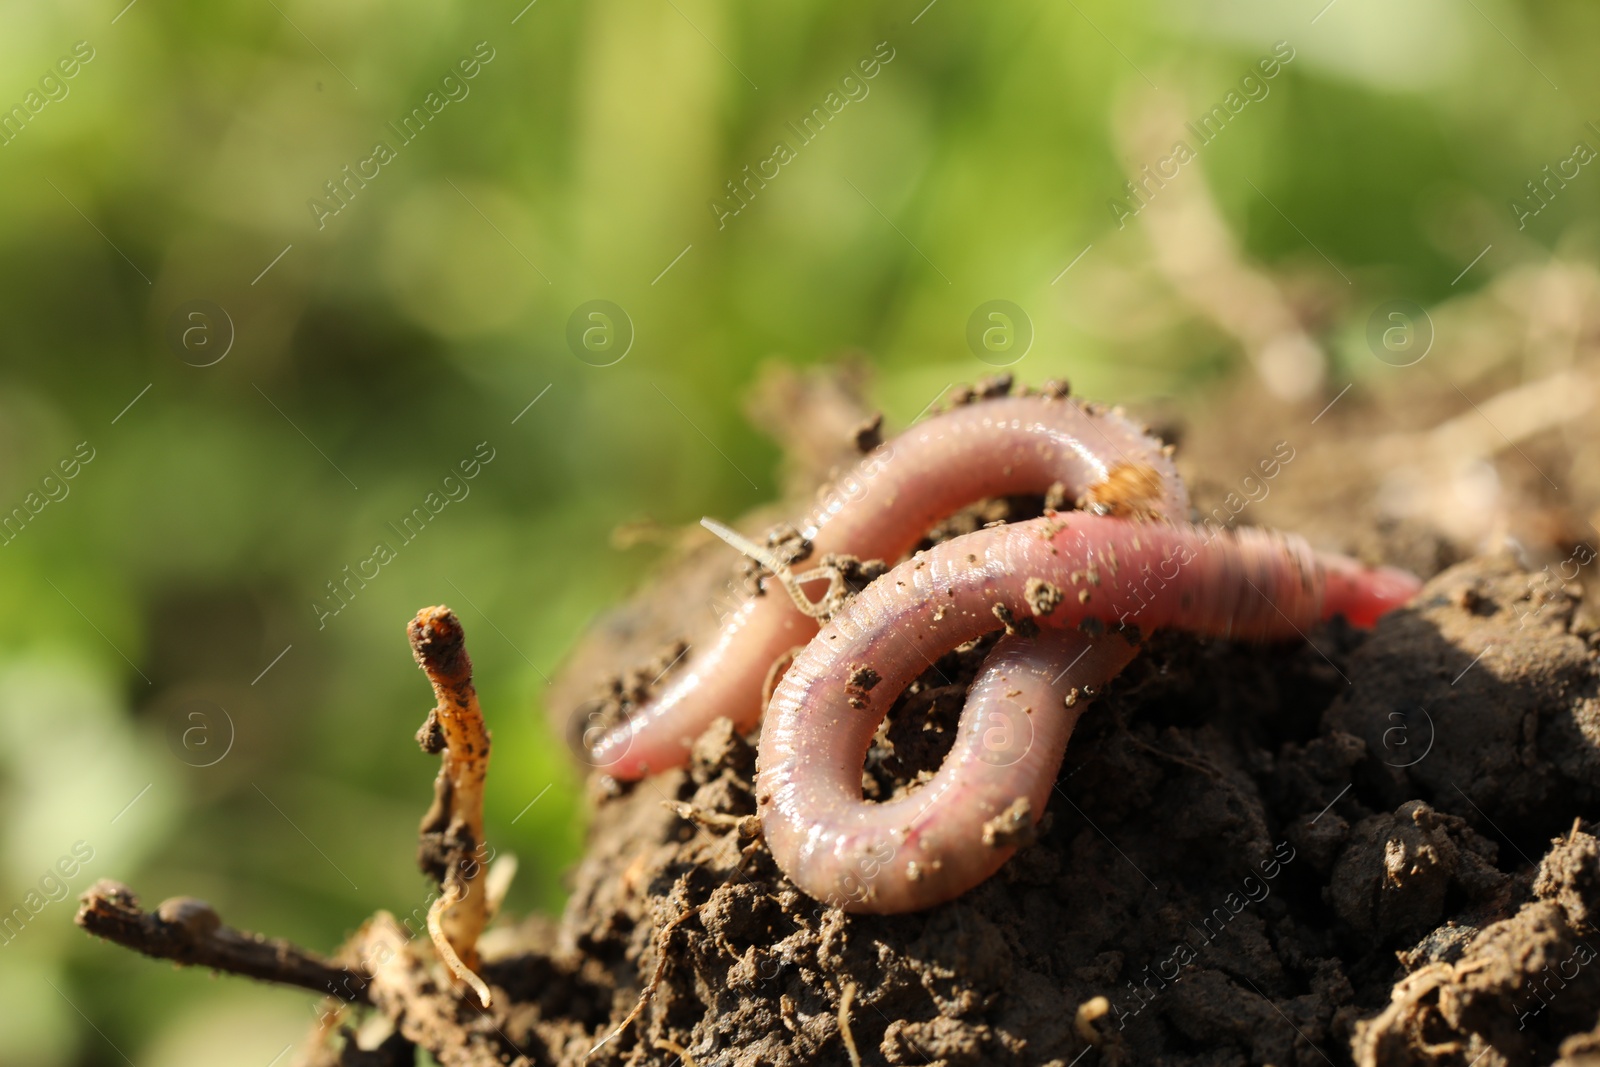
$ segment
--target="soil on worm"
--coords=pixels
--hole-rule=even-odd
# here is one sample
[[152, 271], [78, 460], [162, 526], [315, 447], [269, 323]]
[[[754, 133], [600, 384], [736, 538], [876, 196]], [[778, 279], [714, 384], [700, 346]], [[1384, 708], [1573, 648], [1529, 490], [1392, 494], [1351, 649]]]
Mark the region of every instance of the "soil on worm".
[[[1045, 821], [998, 875], [950, 904], [906, 916], [848, 915], [813, 902], [782, 877], [751, 827], [754, 742], [722, 720], [698, 740], [691, 766], [624, 787], [594, 778], [591, 841], [560, 923], [534, 919], [485, 945], [489, 979], [507, 994], [489, 1015], [464, 1007], [442, 1062], [734, 1067], [873, 1064], [912, 1065], [1441, 1065], [1600, 1064], [1600, 645], [1578, 580], [1529, 572], [1509, 554], [1472, 557], [1421, 523], [1378, 523], [1365, 505], [1326, 506], [1349, 488], [1329, 483], [1320, 505], [1271, 519], [1321, 544], [1400, 561], [1430, 578], [1417, 603], [1364, 634], [1335, 621], [1307, 634], [1307, 641], [1259, 648], [1162, 632], [1092, 704], [1074, 733]], [[681, 612], [662, 608], [725, 586], [735, 564], [707, 565], [698, 585], [679, 576], [648, 605], [602, 623], [553, 692], [557, 711], [580, 705], [608, 657], [614, 670], [657, 661], [603, 687], [588, 707], [597, 723], [645, 697], [664, 663], [683, 670]], [[886, 800], [931, 774], [948, 747], [962, 700], [992, 637], [948, 654], [897, 702], [862, 771], [867, 796]], [[1043, 500], [990, 501], [940, 525], [933, 538], [1039, 513]], [[1231, 447], [1214, 433], [1202, 452], [1249, 465], [1260, 445]], [[1330, 450], [1351, 427], [1330, 416], [1314, 441]], [[830, 453], [816, 442], [789, 442], [793, 453], [823, 464]], [[817, 420], [831, 426], [860, 426], [859, 414]]]

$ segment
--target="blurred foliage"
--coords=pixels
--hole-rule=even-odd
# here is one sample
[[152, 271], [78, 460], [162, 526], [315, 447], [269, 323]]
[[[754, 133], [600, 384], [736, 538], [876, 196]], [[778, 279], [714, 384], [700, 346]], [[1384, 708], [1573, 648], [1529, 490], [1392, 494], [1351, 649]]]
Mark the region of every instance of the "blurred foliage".
[[[1249, 256], [1275, 269], [1334, 278], [1335, 320], [1397, 295], [1429, 303], [1564, 244], [1592, 244], [1600, 176], [1587, 170], [1520, 231], [1508, 202], [1581, 140], [1600, 146], [1593, 62], [1600, 10], [1582, 2], [1241, 3], [773, 3], [750, 9], [710, 0], [623, 3], [273, 0], [261, 5], [68, 0], [0, 7], [0, 104], [29, 112], [0, 148], [0, 509], [65, 488], [0, 549], [1, 908], [19, 906], [78, 841], [94, 850], [69, 887], [113, 875], [154, 903], [176, 892], [205, 896], [232, 922], [329, 950], [376, 906], [406, 914], [427, 892], [411, 857], [435, 765], [411, 739], [431, 699], [402, 633], [416, 608], [443, 600], [464, 616], [496, 742], [489, 789], [491, 843], [522, 857], [511, 908], [556, 910], [583, 835], [582, 782], [544, 716], [542, 686], [587, 620], [622, 597], [651, 564], [651, 550], [613, 551], [607, 533], [623, 522], [734, 515], [774, 494], [776, 449], [741, 417], [739, 401], [763, 359], [808, 363], [867, 352], [891, 426], [912, 419], [945, 386], [989, 371], [965, 346], [967, 318], [981, 301], [1005, 297], [1030, 311], [1037, 338], [1017, 371], [1031, 380], [1065, 373], [1086, 393], [1120, 400], [1191, 392], [1242, 364], [1232, 343], [1169, 305], [1139, 226], [1118, 227], [1107, 205], [1126, 181], [1114, 131], [1131, 95], [1157, 87], [1192, 116], [1217, 102], [1280, 39], [1297, 58], [1180, 180], [1207, 182]], [[0, 1062], [22, 1064], [266, 1064], [310, 1024], [308, 997], [152, 964], [78, 934], [69, 898], [46, 905], [0, 952]], [[455, 468], [485, 441], [496, 459], [324, 627], [312, 605]], [[572, 309], [598, 297], [624, 307], [637, 334], [625, 359], [604, 368], [576, 358], [565, 340]], [[173, 345], [194, 299], [225, 308], [237, 336], [224, 360], [199, 368], [206, 350]], [[789, 131], [883, 43], [894, 56], [808, 145]], [[482, 43], [493, 56], [408, 144], [390, 131]], [[396, 153], [320, 227], [310, 201], [383, 138]], [[711, 204], [782, 138], [796, 154], [721, 227]], [[43, 481], [83, 441], [95, 455], [70, 481]], [[67, 79], [56, 65], [82, 40], [93, 54]], [[1452, 278], [1489, 244], [1487, 258], [1453, 289]]]

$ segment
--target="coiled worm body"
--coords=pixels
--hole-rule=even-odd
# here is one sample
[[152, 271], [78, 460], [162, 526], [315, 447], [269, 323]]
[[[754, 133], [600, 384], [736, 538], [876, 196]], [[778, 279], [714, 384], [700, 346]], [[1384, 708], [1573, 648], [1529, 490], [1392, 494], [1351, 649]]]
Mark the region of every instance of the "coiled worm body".
[[[990, 399], [938, 413], [873, 451], [832, 491], [799, 530], [817, 554], [834, 553], [894, 562], [915, 546], [931, 526], [962, 507], [982, 499], [1016, 494], [1043, 494], [1059, 482], [1070, 501], [1105, 489], [1107, 509], [1180, 521], [1187, 517], [1187, 494], [1163, 446], [1117, 412], [1086, 406], [1063, 396], [1035, 395]], [[693, 740], [719, 716], [747, 729], [760, 718], [763, 686], [775, 660], [815, 637], [818, 625], [769, 580], [764, 595], [754, 597], [733, 611], [710, 644], [691, 649], [684, 666], [655, 697], [632, 712], [627, 721], [605, 734], [591, 749], [590, 760], [602, 772], [627, 781], [686, 763]]]
[[[1317, 556], [1297, 537], [1249, 529], [1233, 532], [1071, 513], [982, 530], [949, 540], [895, 567], [852, 599], [792, 663], [774, 692], [762, 726], [756, 788], [764, 835], [778, 866], [807, 894], [850, 911], [888, 913], [915, 910], [951, 899], [987, 878], [1011, 855], [1004, 815], [1029, 828], [1050, 796], [1070, 732], [1085, 702], [1062, 696], [1107, 682], [1133, 657], [1135, 647], [1113, 629], [1175, 627], [1203, 634], [1248, 639], [1290, 638], [1333, 614], [1365, 627], [1415, 594], [1417, 579], [1392, 569], [1366, 569], [1343, 557]], [[891, 803], [869, 803], [862, 796], [861, 769], [874, 732], [898, 694], [945, 652], [997, 628], [995, 605], [1043, 627], [1038, 638], [1006, 637], [995, 647], [968, 695], [953, 750], [933, 779]]]
[[[992, 875], [1028, 835], [1049, 800], [1069, 737], [1092, 692], [1113, 678], [1135, 655], [1137, 634], [1168, 625], [1210, 635], [1260, 640], [1291, 637], [1335, 614], [1363, 627], [1412, 597], [1420, 584], [1409, 574], [1313, 553], [1300, 538], [1249, 529], [1237, 532], [1187, 525], [1187, 494], [1164, 446], [1117, 413], [1049, 395], [986, 400], [937, 415], [875, 450], [831, 492], [799, 531], [814, 552], [895, 561], [913, 548], [935, 522], [982, 498], [1054, 492], [1089, 509], [985, 529], [949, 540], [896, 566], [846, 601], [823, 629], [769, 578], [663, 690], [599, 740], [590, 754], [601, 771], [628, 780], [684, 763], [694, 739], [718, 716], [747, 729], [761, 717], [763, 687], [782, 656], [803, 645], [772, 694], [760, 740], [756, 793], [765, 840], [780, 868], [808, 894], [847, 910], [886, 913], [919, 909], [951, 899]], [[868, 803], [861, 792], [862, 766], [875, 732], [898, 695], [940, 656], [1005, 624], [1006, 630], [970, 687], [952, 750], [933, 779], [886, 803]], [[782, 561], [709, 521], [713, 528], [795, 586]]]

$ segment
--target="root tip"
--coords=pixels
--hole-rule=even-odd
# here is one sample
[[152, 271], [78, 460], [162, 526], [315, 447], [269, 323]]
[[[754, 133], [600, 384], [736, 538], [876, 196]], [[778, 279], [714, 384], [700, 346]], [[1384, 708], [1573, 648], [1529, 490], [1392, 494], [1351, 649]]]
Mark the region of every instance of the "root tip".
[[445, 605], [422, 608], [408, 626], [408, 635], [414, 656], [419, 665], [431, 674], [451, 675], [459, 672], [465, 660], [463, 628], [456, 614]]

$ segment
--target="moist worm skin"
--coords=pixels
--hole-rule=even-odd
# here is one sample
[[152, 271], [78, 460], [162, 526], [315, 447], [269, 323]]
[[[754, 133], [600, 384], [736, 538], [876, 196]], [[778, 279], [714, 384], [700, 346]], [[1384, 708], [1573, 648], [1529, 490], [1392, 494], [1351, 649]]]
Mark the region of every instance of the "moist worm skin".
[[[817, 899], [857, 912], [893, 913], [919, 909], [951, 899], [989, 877], [1015, 848], [983, 843], [983, 824], [1023, 797], [1036, 821], [1050, 796], [1068, 737], [1084, 702], [1064, 708], [1062, 692], [1105, 683], [1131, 659], [1135, 648], [1110, 629], [1174, 627], [1208, 635], [1259, 640], [1290, 638], [1336, 613], [1363, 627], [1416, 594], [1418, 581], [1393, 569], [1367, 569], [1346, 558], [1317, 555], [1298, 537], [1250, 529], [1237, 532], [1072, 514], [1052, 515], [956, 537], [900, 564], [854, 597], [793, 662], [775, 691], [761, 730], [756, 791], [765, 838], [777, 863], [798, 886]], [[996, 628], [995, 604], [1002, 604], [1020, 619], [1032, 615], [1026, 588], [1035, 577], [1066, 592], [1050, 614], [1034, 618], [1045, 628], [1038, 639], [1005, 638], [995, 649], [969, 693], [952, 752], [933, 779], [900, 800], [879, 804], [863, 800], [861, 771], [873, 734], [897, 696], [941, 655]], [[866, 691], [859, 685], [859, 667], [869, 664], [880, 680]]]
[[[1040, 395], [987, 399], [935, 415], [874, 450], [829, 493], [799, 532], [813, 543], [815, 557], [829, 552], [894, 562], [912, 549], [932, 525], [964, 506], [989, 497], [1045, 492], [1059, 481], [1073, 499], [1107, 484], [1125, 484], [1134, 492], [1133, 510], [1179, 522], [1187, 516], [1187, 493], [1161, 443], [1116, 411], [1087, 407], [1072, 399]], [[818, 623], [797, 610], [785, 592], [768, 579], [762, 595], [751, 598], [730, 615], [710, 644], [691, 650], [679, 675], [591, 748], [590, 758], [599, 771], [628, 781], [686, 763], [693, 740], [717, 717], [727, 717], [744, 730], [761, 718], [763, 686], [773, 662], [814, 638]]]

